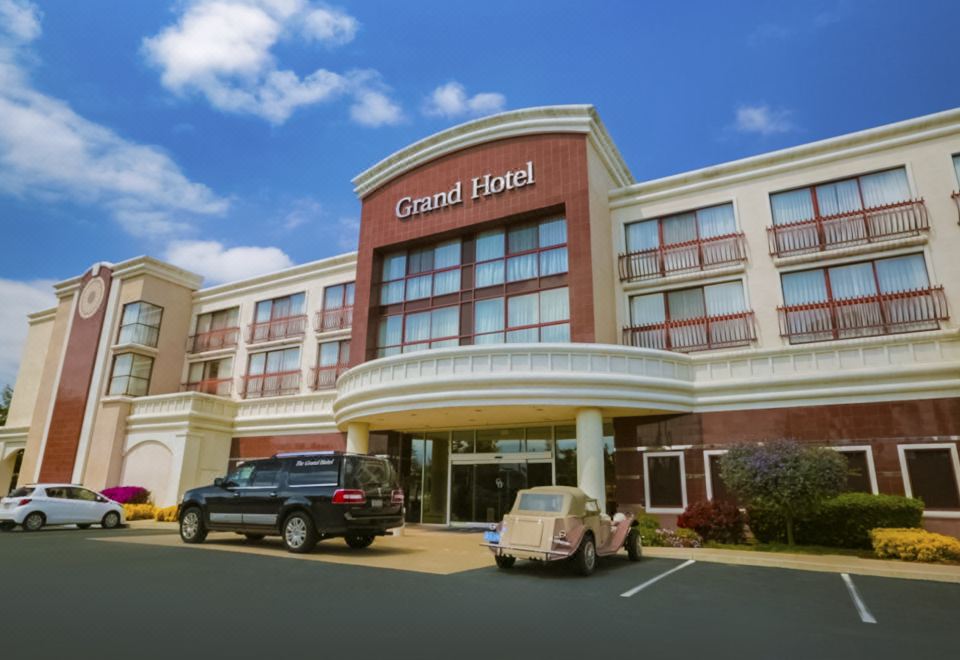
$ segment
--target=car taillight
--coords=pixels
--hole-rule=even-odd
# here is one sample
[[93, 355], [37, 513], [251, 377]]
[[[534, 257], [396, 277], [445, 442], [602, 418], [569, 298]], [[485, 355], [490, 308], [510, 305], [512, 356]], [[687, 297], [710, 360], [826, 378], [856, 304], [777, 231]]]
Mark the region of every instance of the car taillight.
[[17, 506], [23, 506], [29, 504], [32, 500], [28, 498], [24, 498], [26, 499], [22, 499], [18, 502]]
[[364, 504], [366, 501], [365, 493], [361, 490], [345, 489], [339, 489], [334, 492], [332, 503], [339, 504]]
[[391, 504], [398, 504], [402, 505], [404, 502], [404, 494], [402, 489], [393, 489], [391, 497]]

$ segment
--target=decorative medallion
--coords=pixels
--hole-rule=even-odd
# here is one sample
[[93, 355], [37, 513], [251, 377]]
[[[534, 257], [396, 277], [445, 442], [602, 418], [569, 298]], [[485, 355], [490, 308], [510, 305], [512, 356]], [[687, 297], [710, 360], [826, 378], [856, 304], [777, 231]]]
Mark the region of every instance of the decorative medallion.
[[78, 307], [78, 313], [81, 318], [86, 319], [90, 318], [97, 312], [101, 305], [105, 295], [106, 288], [103, 278], [96, 277], [89, 280], [80, 293], [80, 297]]

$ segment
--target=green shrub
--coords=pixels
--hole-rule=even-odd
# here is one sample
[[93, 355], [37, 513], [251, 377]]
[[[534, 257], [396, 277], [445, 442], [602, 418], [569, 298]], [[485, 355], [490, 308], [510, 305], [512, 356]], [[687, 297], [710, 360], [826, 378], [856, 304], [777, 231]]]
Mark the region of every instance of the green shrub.
[[660, 527], [659, 521], [656, 517], [641, 510], [636, 513], [636, 520], [638, 524], [638, 529], [643, 545], [652, 547], [657, 545], [657, 531]]
[[887, 558], [911, 561], [934, 562], [960, 562], [960, 540], [952, 537], [934, 533], [921, 529], [878, 529], [870, 531], [870, 535], [875, 553], [878, 558]]
[[[846, 493], [823, 501], [816, 510], [797, 519], [795, 525], [797, 543], [833, 547], [856, 548], [871, 548], [870, 530], [878, 528], [920, 528], [923, 506], [921, 500], [891, 495], [875, 495], [864, 493]], [[763, 543], [785, 542], [784, 520], [776, 511], [762, 507], [752, 507], [748, 510], [749, 526], [757, 540]]]
[[677, 524], [678, 528], [691, 529], [701, 536], [703, 540], [735, 544], [744, 542], [744, 516], [738, 507], [732, 503], [704, 500], [690, 504], [684, 512], [678, 517]]

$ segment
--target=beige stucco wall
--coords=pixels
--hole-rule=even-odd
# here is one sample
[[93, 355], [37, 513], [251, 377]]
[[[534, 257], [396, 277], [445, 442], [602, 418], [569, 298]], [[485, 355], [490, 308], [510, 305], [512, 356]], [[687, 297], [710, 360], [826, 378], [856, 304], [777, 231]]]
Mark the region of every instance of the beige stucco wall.
[[[951, 155], [960, 152], [960, 129], [959, 125], [955, 134], [862, 155], [834, 154], [825, 162], [814, 165], [791, 164], [786, 171], [768, 174], [763, 170], [736, 174], [738, 181], [709, 184], [695, 179], [677, 181], [675, 185], [640, 184], [633, 187], [634, 195], [614, 192], [615, 253], [625, 251], [624, 224], [733, 201], [738, 225], [745, 237], [748, 258], [742, 273], [730, 272], [722, 276], [708, 270], [691, 278], [665, 278], [616, 285], [619, 290], [617, 326], [629, 325], [629, 299], [631, 295], [740, 279], [744, 280], [747, 299], [756, 316], [758, 335], [757, 348], [773, 348], [788, 345], [781, 337], [776, 307], [783, 304], [779, 275], [784, 272], [917, 252], [924, 253], [931, 284], [944, 284], [953, 318], [943, 326], [957, 328], [957, 315], [960, 310], [960, 230], [957, 226], [957, 210], [950, 193], [958, 188]], [[803, 260], [785, 259], [778, 265], [769, 254], [767, 230], [772, 224], [769, 195], [774, 192], [896, 167], [905, 167], [913, 196], [925, 198], [931, 227], [925, 239], [874, 244], [810, 255]]]
[[[41, 370], [29, 424], [29, 431], [18, 483], [28, 483], [36, 480], [43, 447], [43, 441], [63, 357], [75, 297], [75, 293], [64, 296], [59, 300]], [[17, 403], [18, 396], [15, 391], [13, 403]]]
[[40, 391], [43, 369], [50, 346], [56, 315], [56, 308], [32, 315], [29, 319], [29, 327], [27, 337], [22, 350], [20, 365], [14, 389], [14, 395], [7, 418], [6, 425], [10, 427], [27, 426], [31, 424]]
[[619, 335], [616, 320], [617, 291], [615, 284], [618, 278], [615, 260], [609, 255], [614, 254], [614, 233], [608, 200], [609, 192], [614, 185], [613, 181], [592, 144], [586, 140], [587, 158], [587, 169], [589, 181], [589, 204], [591, 247], [591, 259], [593, 278], [595, 342], [602, 344], [619, 344]]

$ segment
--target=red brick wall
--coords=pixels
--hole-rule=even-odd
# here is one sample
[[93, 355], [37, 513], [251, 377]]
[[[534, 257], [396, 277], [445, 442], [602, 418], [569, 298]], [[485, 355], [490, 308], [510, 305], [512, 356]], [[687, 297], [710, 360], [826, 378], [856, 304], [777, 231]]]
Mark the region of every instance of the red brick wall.
[[241, 437], [232, 439], [230, 461], [246, 460], [269, 457], [280, 452], [303, 451], [318, 451], [335, 450], [344, 451], [346, 447], [346, 436], [342, 433], [315, 433], [309, 434], [270, 436]]
[[[568, 225], [570, 306], [572, 311], [571, 334], [572, 341], [591, 342], [594, 338], [586, 137], [581, 135], [549, 134], [506, 139], [469, 148], [428, 163], [386, 184], [363, 198], [351, 351], [351, 362], [357, 364], [367, 359], [375, 330], [369, 320], [373, 288], [379, 277], [379, 257], [395, 248], [420, 241], [425, 242], [480, 229], [478, 225], [508, 218], [529, 217], [537, 211], [554, 208], [563, 209]], [[522, 168], [528, 160], [534, 163], [535, 184], [476, 200], [471, 199], [471, 178], [487, 174], [500, 175], [507, 171]], [[464, 203], [402, 220], [395, 217], [395, 207], [399, 198], [425, 196], [449, 190], [458, 180], [462, 182]]]
[[[113, 273], [108, 269], [101, 267], [98, 276], [104, 280], [105, 290], [99, 308], [90, 318], [83, 319], [75, 308], [62, 367], [39, 476], [40, 481], [71, 482], [84, 416], [86, 403], [97, 358], [97, 350], [102, 330]], [[93, 276], [89, 271], [81, 280], [81, 290]]]

